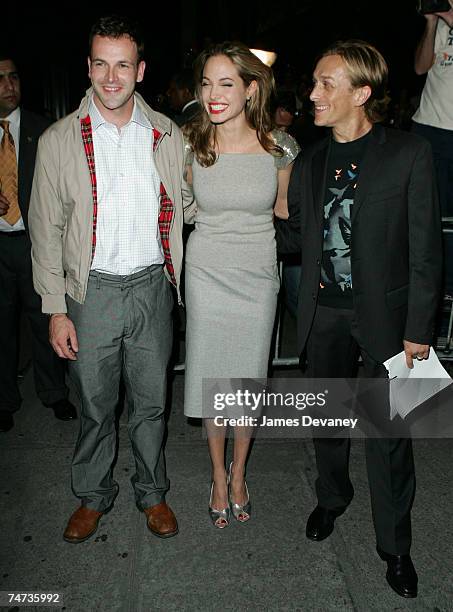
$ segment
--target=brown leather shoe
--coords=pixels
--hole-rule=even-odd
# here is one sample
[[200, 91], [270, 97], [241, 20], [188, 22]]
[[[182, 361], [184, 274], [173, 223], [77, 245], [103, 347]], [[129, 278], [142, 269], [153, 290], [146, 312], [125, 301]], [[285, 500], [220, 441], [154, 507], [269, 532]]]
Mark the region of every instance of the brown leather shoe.
[[71, 516], [63, 536], [64, 540], [70, 543], [79, 543], [85, 541], [95, 533], [98, 527], [99, 520], [104, 513], [82, 506], [80, 506]]
[[178, 533], [178, 526], [175, 515], [165, 501], [145, 509], [144, 512], [147, 517], [147, 525], [150, 531], [155, 535], [161, 538], [168, 538], [174, 536]]

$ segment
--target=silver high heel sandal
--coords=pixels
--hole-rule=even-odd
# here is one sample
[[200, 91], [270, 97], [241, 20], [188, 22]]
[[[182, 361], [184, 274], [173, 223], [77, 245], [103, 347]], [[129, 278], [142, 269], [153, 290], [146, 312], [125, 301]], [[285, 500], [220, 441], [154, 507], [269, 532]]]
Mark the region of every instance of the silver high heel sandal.
[[213, 494], [214, 480], [211, 485], [211, 489], [209, 505], [209, 512], [210, 518], [214, 526], [220, 529], [222, 529], [228, 526], [230, 519], [230, 510], [229, 506], [221, 510], [216, 509], [212, 507], [212, 496]]
[[229, 467], [228, 478], [228, 490], [229, 500], [231, 511], [234, 517], [237, 521], [242, 523], [246, 522], [250, 519], [251, 515], [251, 505], [249, 493], [246, 481], [244, 478], [244, 483], [246, 491], [247, 497], [247, 501], [243, 504], [238, 504], [233, 502], [231, 496], [231, 485], [230, 487], [232, 472], [232, 468], [233, 462], [231, 462]]

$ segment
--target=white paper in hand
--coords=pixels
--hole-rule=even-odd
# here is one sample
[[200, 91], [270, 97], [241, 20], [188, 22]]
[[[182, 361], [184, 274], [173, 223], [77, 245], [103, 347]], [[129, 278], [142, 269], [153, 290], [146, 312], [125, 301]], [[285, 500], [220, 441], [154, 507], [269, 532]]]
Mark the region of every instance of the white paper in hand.
[[428, 360], [413, 360], [414, 368], [408, 369], [406, 362], [406, 356], [404, 351], [390, 358], [383, 364], [389, 373], [390, 385], [390, 417], [391, 421], [398, 413], [403, 420], [412, 410], [450, 385], [453, 381], [440, 362], [433, 348], [431, 346]]

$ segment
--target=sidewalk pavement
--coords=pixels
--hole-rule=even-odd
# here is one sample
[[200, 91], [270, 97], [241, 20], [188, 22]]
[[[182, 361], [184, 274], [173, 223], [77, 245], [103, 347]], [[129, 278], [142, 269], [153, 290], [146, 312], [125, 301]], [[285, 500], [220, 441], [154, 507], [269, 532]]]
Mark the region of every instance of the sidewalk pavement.
[[452, 477], [452, 440], [418, 440], [414, 442], [417, 474], [417, 492], [413, 512], [413, 559], [419, 574], [419, 598], [407, 601], [392, 593], [385, 580], [385, 564], [376, 555], [362, 441], [353, 441], [351, 457], [351, 476], [355, 489], [355, 497], [348, 511], [337, 520], [333, 536], [318, 544], [305, 538], [305, 521], [315, 504], [314, 483], [316, 473], [311, 440], [257, 440], [252, 450], [247, 477], [252, 503], [252, 519], [246, 525], [233, 522], [222, 532], [211, 525], [208, 514], [210, 468], [207, 447], [200, 428], [188, 423], [183, 414], [183, 374], [174, 375], [166, 456], [171, 488], [167, 499], [178, 517], [180, 534], [168, 540], [159, 540], [147, 530], [144, 516], [136, 509], [129, 479], [134, 470], [124, 413], [120, 419], [118, 460], [114, 472], [121, 489], [113, 510], [102, 519], [97, 534], [85, 543], [72, 546], [61, 538], [67, 519], [78, 504], [70, 490], [70, 464], [79, 422], [60, 422], [38, 400], [33, 392], [32, 373], [28, 372], [21, 387], [25, 403], [15, 416], [16, 426], [0, 438], [0, 591], [62, 592], [65, 605], [55, 608], [72, 612], [212, 611], [216, 610], [327, 611], [417, 610], [443, 612], [453, 609], [453, 550], [451, 545], [453, 496]]

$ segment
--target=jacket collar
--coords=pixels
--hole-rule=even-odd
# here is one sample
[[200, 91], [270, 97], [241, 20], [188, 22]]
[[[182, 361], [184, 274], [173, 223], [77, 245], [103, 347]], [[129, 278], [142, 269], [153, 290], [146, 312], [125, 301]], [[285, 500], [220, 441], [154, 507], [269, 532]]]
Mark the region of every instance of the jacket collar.
[[374, 123], [371, 132], [372, 135], [372, 139], [374, 139], [376, 144], [383, 144], [386, 142], [387, 138], [385, 128], [379, 123]]
[[356, 191], [355, 193], [351, 219], [351, 223], [353, 223], [370, 189], [374, 186], [379, 183], [378, 177], [380, 173], [380, 169], [384, 158], [383, 152], [381, 148], [385, 143], [387, 139], [386, 132], [383, 126], [379, 124], [374, 124], [372, 129], [371, 136], [366, 148], [363, 160]]
[[[171, 134], [172, 130], [172, 123], [170, 119], [160, 113], [156, 112], [146, 103], [141, 95], [136, 92], [134, 93], [136, 104], [148, 119], [153, 127], [162, 135], [166, 133]], [[85, 96], [80, 103], [77, 115], [78, 119], [85, 118], [89, 113], [90, 102], [93, 92], [92, 86], [86, 92]]]

